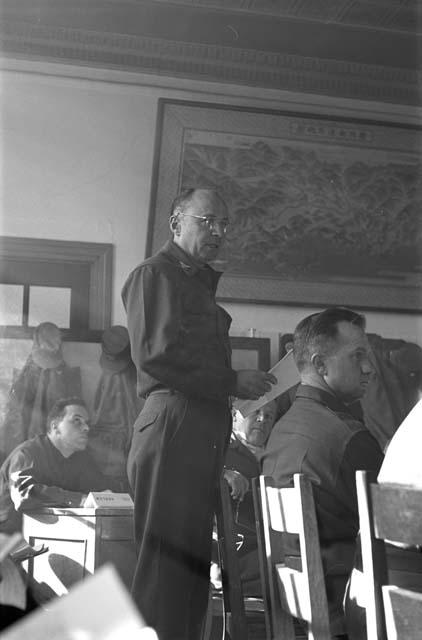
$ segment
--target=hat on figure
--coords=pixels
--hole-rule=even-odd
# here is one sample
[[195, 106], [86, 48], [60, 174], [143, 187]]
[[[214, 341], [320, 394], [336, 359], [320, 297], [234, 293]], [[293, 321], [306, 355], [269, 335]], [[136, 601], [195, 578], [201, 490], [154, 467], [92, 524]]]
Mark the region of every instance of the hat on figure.
[[42, 322], [34, 330], [33, 347], [32, 345], [31, 355], [34, 362], [43, 369], [49, 369], [58, 367], [64, 363], [62, 351], [62, 339], [60, 329], [53, 322]]
[[127, 368], [131, 363], [130, 343], [128, 331], [125, 326], [115, 325], [104, 331], [102, 338], [102, 352], [100, 358], [100, 364], [103, 369], [115, 372], [120, 372]]

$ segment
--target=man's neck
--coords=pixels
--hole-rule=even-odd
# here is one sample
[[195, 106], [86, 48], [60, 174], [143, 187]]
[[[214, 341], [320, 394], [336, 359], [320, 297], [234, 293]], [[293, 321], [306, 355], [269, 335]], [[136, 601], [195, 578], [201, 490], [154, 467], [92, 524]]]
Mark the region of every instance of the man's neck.
[[351, 400], [347, 400], [338, 396], [325, 382], [324, 380], [319, 377], [303, 374], [301, 377], [301, 384], [313, 387], [325, 392], [336, 398], [337, 401], [341, 403], [346, 407], [355, 406], [359, 399]]
[[312, 374], [306, 373], [301, 373], [301, 384], [317, 388], [330, 394], [335, 396], [334, 392], [331, 389], [325, 382], [323, 379], [318, 376]]
[[242, 431], [238, 430], [234, 427], [233, 426], [233, 431], [235, 435], [241, 443], [245, 446], [255, 455], [263, 451], [264, 447], [263, 445], [257, 445], [250, 443], [247, 439], [245, 435]]
[[51, 435], [53, 434], [48, 433], [47, 436], [54, 447], [61, 453], [64, 458], [69, 458], [74, 452], [74, 450], [69, 450], [69, 448], [60, 441], [55, 438]]
[[195, 264], [198, 268], [202, 268], [206, 266], [207, 266], [207, 262], [204, 261], [197, 257], [194, 257], [180, 242], [178, 237], [174, 236], [172, 239], [173, 243], [186, 255], [191, 262]]

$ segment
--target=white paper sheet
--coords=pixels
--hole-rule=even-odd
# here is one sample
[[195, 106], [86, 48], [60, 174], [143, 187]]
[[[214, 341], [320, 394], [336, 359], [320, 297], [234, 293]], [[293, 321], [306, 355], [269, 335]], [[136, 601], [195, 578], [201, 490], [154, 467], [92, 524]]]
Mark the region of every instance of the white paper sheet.
[[239, 410], [241, 414], [245, 417], [260, 408], [286, 391], [300, 381], [300, 377], [293, 356], [293, 352], [289, 351], [269, 372], [273, 374], [277, 379], [277, 384], [273, 385], [271, 390], [262, 396], [257, 400], [239, 400], [234, 403], [235, 408]]

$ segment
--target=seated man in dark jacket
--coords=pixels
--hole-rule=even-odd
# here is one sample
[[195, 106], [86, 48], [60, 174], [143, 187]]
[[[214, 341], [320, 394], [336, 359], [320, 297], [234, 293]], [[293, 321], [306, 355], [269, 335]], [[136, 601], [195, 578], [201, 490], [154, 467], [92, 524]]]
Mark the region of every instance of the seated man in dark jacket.
[[383, 458], [379, 445], [364, 425], [360, 405], [355, 404], [364, 394], [372, 374], [367, 337], [364, 330], [365, 320], [362, 316], [346, 308], [331, 308], [319, 313], [313, 314], [299, 323], [294, 334], [294, 355], [301, 379], [293, 405], [275, 425], [268, 440], [262, 466], [264, 475], [273, 476], [279, 486], [289, 485], [294, 473], [302, 473], [308, 476], [313, 486], [332, 631], [334, 636], [344, 634], [345, 629], [342, 605], [346, 584], [352, 568], [359, 523], [356, 491], [355, 472], [360, 469], [378, 471]]
[[245, 595], [259, 595], [261, 592], [254, 507], [251, 486], [252, 479], [260, 475], [260, 458], [263, 452], [267, 440], [275, 421], [277, 412], [277, 405], [275, 400], [268, 403], [245, 417], [237, 410], [234, 415], [231, 438], [226, 455], [223, 475], [230, 487], [237, 538], [237, 546], [243, 590]]
[[89, 424], [87, 411], [82, 400], [75, 396], [57, 401], [49, 413], [46, 435], [39, 435], [22, 443], [9, 454], [0, 469], [0, 530], [10, 532], [21, 529], [21, 511], [32, 510], [43, 506], [81, 507], [89, 491], [101, 491], [106, 489], [106, 481], [85, 449], [88, 443]]

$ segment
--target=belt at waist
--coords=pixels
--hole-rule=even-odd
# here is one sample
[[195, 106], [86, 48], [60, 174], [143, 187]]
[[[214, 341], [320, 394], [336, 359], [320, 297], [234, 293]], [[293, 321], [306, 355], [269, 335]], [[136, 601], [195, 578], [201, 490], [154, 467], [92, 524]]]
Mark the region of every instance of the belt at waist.
[[[174, 395], [178, 395], [188, 397], [187, 395], [182, 392], [178, 390], [172, 389], [163, 388], [159, 389], [156, 389], [146, 393], [144, 397], [146, 399], [152, 396], [160, 394]], [[227, 398], [227, 402], [219, 403], [217, 404], [222, 404], [226, 406], [231, 410], [232, 407], [231, 398]], [[213, 402], [212, 400], [204, 398], [196, 398], [196, 400], [204, 402]]]
[[162, 388], [164, 389], [157, 389], [147, 393], [145, 396], [145, 400], [146, 399], [151, 396], [161, 394], [165, 394], [174, 395], [178, 394], [183, 395], [181, 392], [173, 389], [166, 389]]

